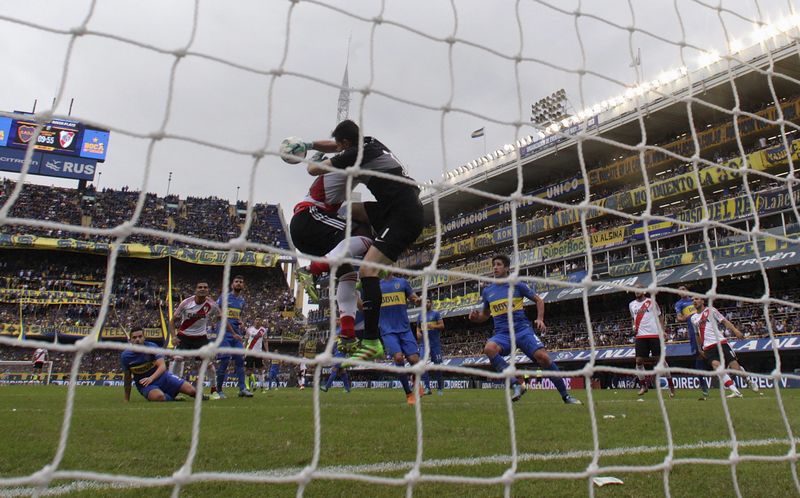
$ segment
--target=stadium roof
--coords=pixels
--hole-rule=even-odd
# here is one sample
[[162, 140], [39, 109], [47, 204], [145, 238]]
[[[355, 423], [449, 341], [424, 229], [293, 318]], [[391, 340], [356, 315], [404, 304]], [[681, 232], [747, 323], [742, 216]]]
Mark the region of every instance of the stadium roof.
[[[732, 65], [731, 69], [736, 87], [736, 95], [731, 84], [726, 59], [690, 73], [693, 83], [693, 98], [724, 109], [734, 109], [737, 94], [741, 108], [752, 109], [773, 100], [767, 76], [752, 68], [766, 70], [770, 64], [770, 54], [774, 65], [774, 72], [800, 81], [800, 66], [796, 47], [790, 45], [773, 50], [771, 54], [753, 47], [758, 54], [743, 64]], [[480, 171], [472, 171], [443, 192], [439, 200], [441, 220], [446, 220], [464, 211], [473, 209], [496, 200], [460, 190], [455, 186], [472, 188], [505, 196], [517, 189], [516, 152], [495, 160], [497, 166]], [[545, 147], [523, 160], [523, 192], [575, 175], [580, 173], [577, 139], [571, 137], [559, 143]], [[688, 130], [688, 112], [686, 103], [678, 100], [689, 96], [688, 86], [673, 90], [670, 95], [652, 99], [642, 106], [648, 143], [660, 143]], [[639, 114], [633, 104], [599, 114], [598, 135], [606, 139], [630, 145], [636, 145], [642, 138]], [[621, 154], [630, 155], [627, 150], [588, 138], [583, 141], [583, 155], [589, 168], [598, 162], [606, 163]], [[731, 115], [695, 101], [691, 106], [691, 112], [696, 126], [731, 120]], [[786, 78], [772, 77], [772, 86], [779, 99], [798, 94], [798, 86]], [[427, 223], [433, 223], [433, 197], [425, 194], [423, 201]]]

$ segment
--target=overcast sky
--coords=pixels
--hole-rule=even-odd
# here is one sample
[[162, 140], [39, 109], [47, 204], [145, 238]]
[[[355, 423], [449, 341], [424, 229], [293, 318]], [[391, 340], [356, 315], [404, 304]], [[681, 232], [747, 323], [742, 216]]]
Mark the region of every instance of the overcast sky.
[[[401, 100], [353, 92], [350, 113], [368, 133], [382, 139], [408, 167], [417, 180], [439, 179], [442, 172], [470, 161], [483, 153], [484, 141], [470, 138], [470, 132], [485, 126], [489, 151], [532, 132], [500, 124], [529, 119], [531, 103], [563, 86], [576, 109], [623, 92], [618, 82], [634, 83], [637, 77], [631, 57], [640, 48], [644, 81], [683, 64], [695, 68], [700, 53], [692, 48], [679, 49], [678, 41], [726, 53], [725, 33], [748, 44], [756, 20], [773, 21], [790, 13], [794, 1], [722, 1], [722, 6], [737, 13], [720, 12], [692, 0], [586, 1], [456, 1], [432, 0], [385, 0], [362, 0], [307, 2], [263, 1], [199, 2], [196, 29], [188, 51], [235, 64], [242, 69], [197, 56], [184, 57], [177, 66], [167, 132], [246, 152], [239, 154], [180, 140], [163, 140], [156, 144], [146, 190], [165, 195], [169, 172], [174, 172], [170, 191], [182, 195], [214, 195], [234, 200], [239, 185], [241, 199], [247, 199], [252, 159], [247, 153], [266, 147], [273, 151], [286, 135], [309, 139], [327, 138], [334, 125], [349, 36], [350, 83], [357, 91], [368, 87]], [[68, 70], [57, 112], [66, 114], [71, 97], [75, 99], [73, 117], [101, 123], [112, 130], [106, 163], [100, 169], [99, 186], [141, 188], [149, 140], [131, 137], [124, 132], [146, 134], [158, 130], [164, 120], [173, 56], [92, 33], [78, 37], [67, 62]], [[89, 14], [90, 1], [57, 2], [8, 0], [0, 3], [0, 54], [3, 66], [0, 109], [28, 111], [38, 98], [38, 112], [48, 109], [59, 88], [71, 36], [35, 29], [24, 22], [62, 31], [82, 24]], [[170, 51], [188, 45], [194, 25], [193, 1], [98, 1], [88, 20], [88, 30]], [[289, 166], [274, 156], [261, 160], [254, 187], [254, 201], [280, 203], [287, 217], [311, 181], [301, 166]], [[272, 76], [262, 73], [279, 68], [286, 52], [283, 69], [328, 82], [324, 84], [301, 77], [284, 75], [275, 80], [271, 105], [267, 98]], [[595, 20], [592, 15], [624, 27], [633, 25], [656, 36], [630, 31]], [[473, 114], [424, 109], [399, 100], [439, 109], [446, 104]], [[470, 42], [451, 45], [432, 39], [452, 36]], [[601, 73], [609, 79], [577, 75], [581, 67]], [[518, 54], [531, 59], [516, 66], [510, 59]], [[54, 184], [56, 179], [32, 177], [31, 182]], [[376, 24], [369, 21], [379, 15], [391, 23]], [[571, 15], [579, 6], [584, 16]]]

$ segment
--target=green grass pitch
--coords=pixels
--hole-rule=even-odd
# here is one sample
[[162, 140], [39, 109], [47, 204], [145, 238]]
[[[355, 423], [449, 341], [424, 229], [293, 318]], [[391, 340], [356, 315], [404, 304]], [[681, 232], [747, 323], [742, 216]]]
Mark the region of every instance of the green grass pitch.
[[[122, 402], [122, 388], [78, 387], [69, 444], [59, 470], [76, 470], [150, 477], [170, 477], [186, 460], [191, 436], [192, 402], [149, 404], [135, 393], [130, 404]], [[231, 472], [250, 476], [289, 475], [311, 463], [313, 444], [312, 390], [282, 389], [247, 399], [232, 398], [203, 403], [200, 443], [192, 472]], [[416, 456], [415, 414], [400, 390], [355, 390], [349, 395], [338, 389], [320, 394], [322, 426], [320, 470], [367, 474], [378, 477], [403, 478]], [[422, 399], [424, 431], [423, 476], [500, 477], [510, 466], [511, 443], [505, 399], [500, 390], [455, 390]], [[583, 472], [592, 461], [592, 432], [588, 407], [563, 405], [554, 391], [531, 391], [514, 407], [519, 461], [517, 472]], [[52, 386], [0, 386], [0, 478], [29, 475], [53, 460], [65, 407], [67, 388]], [[594, 391], [602, 466], [656, 465], [665, 461], [668, 434], [653, 390], [639, 403], [635, 391]], [[680, 391], [675, 399], [665, 399], [677, 458], [726, 458], [730, 453], [730, 438], [718, 390], [705, 402], [697, 401], [697, 391]], [[774, 390], [760, 395], [747, 391], [744, 399], [728, 400], [742, 455], [786, 455], [790, 447]], [[677, 463], [668, 474], [671, 496], [734, 496], [731, 466]], [[797, 462], [751, 462], [741, 462], [735, 471], [743, 496], [797, 496], [791, 469]], [[244, 483], [213, 481], [183, 486], [181, 496], [296, 496], [297, 484]], [[323, 478], [308, 483], [304, 496], [405, 497], [407, 487]], [[600, 474], [622, 479], [625, 484], [595, 489], [598, 497], [664, 495], [663, 471], [633, 472], [615, 469]], [[513, 483], [512, 496], [587, 496], [587, 479], [524, 478]], [[81, 496], [170, 496], [172, 486], [142, 489], [60, 480], [50, 483], [60, 495]], [[421, 481], [413, 489], [414, 496], [457, 497], [503, 496], [503, 485]], [[783, 390], [783, 399], [794, 436], [800, 432], [800, 391]], [[26, 493], [25, 486], [0, 486], [0, 496]], [[588, 393], [579, 390], [575, 395], [585, 402]]]

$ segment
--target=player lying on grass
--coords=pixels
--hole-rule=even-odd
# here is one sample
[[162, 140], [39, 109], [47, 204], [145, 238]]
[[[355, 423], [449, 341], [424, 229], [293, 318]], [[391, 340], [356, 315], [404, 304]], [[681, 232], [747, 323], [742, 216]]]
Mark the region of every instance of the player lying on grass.
[[[470, 311], [469, 320], [476, 323], [483, 323], [490, 318], [494, 319], [495, 335], [488, 340], [483, 350], [495, 371], [502, 372], [509, 366], [503, 357], [512, 353], [510, 336], [511, 330], [515, 333], [516, 347], [544, 370], [559, 371], [558, 367], [550, 358], [547, 350], [535, 332], [524, 312], [523, 299], [526, 297], [536, 303], [537, 317], [534, 323], [540, 334], [546, 331], [544, 320], [544, 301], [526, 284], [521, 282], [514, 285], [512, 297], [512, 324], [508, 322], [509, 283], [491, 284], [482, 291], [483, 309]], [[510, 270], [510, 258], [503, 254], [497, 254], [492, 259], [493, 276], [498, 279], [508, 278]], [[582, 404], [570, 395], [561, 377], [549, 377], [566, 404]], [[512, 401], [518, 401], [526, 391], [526, 386], [522, 377], [511, 378], [511, 385], [514, 390]]]
[[[741, 332], [720, 312], [716, 308], [705, 305], [705, 299], [701, 297], [692, 297], [696, 313], [690, 317], [698, 336], [698, 342], [701, 346], [699, 354], [707, 363], [710, 368], [715, 370], [722, 364], [726, 368], [740, 371], [743, 378], [753, 391], [758, 392], [758, 386], [749, 380], [743, 367], [739, 364], [737, 356], [730, 347], [720, 327], [722, 325], [735, 335], [739, 340], [744, 338]], [[743, 397], [728, 374], [724, 374], [722, 382], [726, 388], [730, 390], [729, 398]]]
[[[196, 389], [192, 384], [168, 372], [162, 355], [150, 353], [136, 352], [127, 349], [121, 355], [121, 363], [124, 374], [124, 397], [126, 402], [130, 401], [131, 385], [132, 379], [139, 393], [149, 401], [173, 401], [179, 393], [185, 394], [192, 397], [196, 396]], [[129, 340], [130, 344], [158, 347], [155, 343], [144, 341], [144, 332], [142, 327], [138, 326], [131, 330]]]

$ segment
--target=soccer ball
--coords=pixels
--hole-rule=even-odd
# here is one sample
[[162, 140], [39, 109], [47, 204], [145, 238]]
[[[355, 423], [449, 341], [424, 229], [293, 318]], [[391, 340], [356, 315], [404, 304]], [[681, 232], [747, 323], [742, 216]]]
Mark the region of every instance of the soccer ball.
[[301, 139], [294, 137], [289, 137], [282, 140], [280, 147], [280, 154], [283, 161], [289, 164], [298, 164], [307, 156], [307, 150], [305, 144]]

